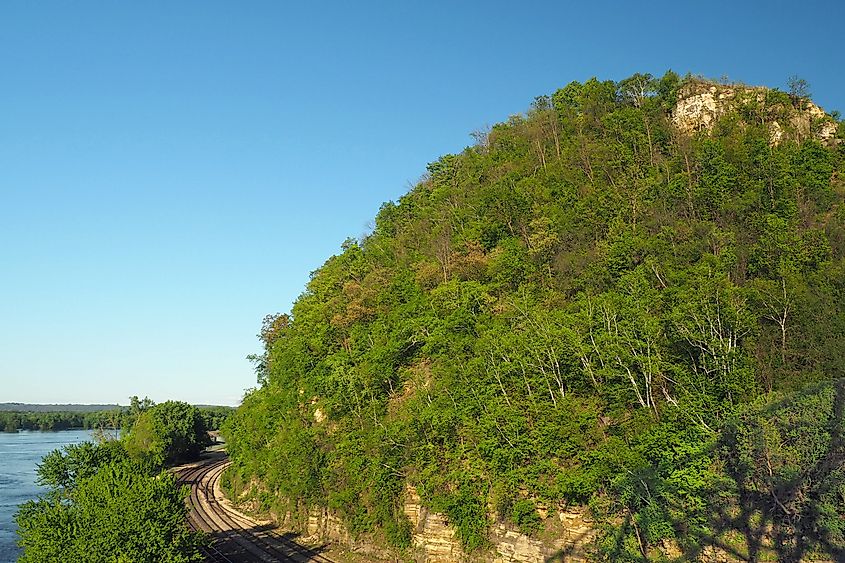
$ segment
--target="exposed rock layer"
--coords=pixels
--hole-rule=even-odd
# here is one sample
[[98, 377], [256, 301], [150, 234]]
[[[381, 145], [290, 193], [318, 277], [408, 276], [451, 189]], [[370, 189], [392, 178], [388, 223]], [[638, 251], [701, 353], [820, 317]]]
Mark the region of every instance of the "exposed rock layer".
[[[412, 526], [412, 560], [422, 563], [437, 563], [461, 561], [492, 561], [496, 563], [543, 563], [551, 559], [577, 562], [588, 561], [588, 546], [594, 539], [596, 533], [590, 520], [583, 509], [556, 512], [557, 519], [547, 521], [547, 527], [552, 533], [552, 538], [545, 541], [531, 538], [502, 523], [492, 525], [488, 534], [491, 546], [488, 550], [466, 555], [445, 515], [427, 510], [413, 486], [407, 486], [402, 510]], [[372, 560], [392, 560], [395, 554], [366, 537], [353, 538], [338, 516], [325, 509], [311, 509], [304, 524], [304, 541], [311, 543], [332, 542]], [[278, 519], [284, 528], [295, 528], [290, 513]]]
[[672, 112], [672, 121], [681, 132], [688, 134], [703, 130], [711, 130], [720, 118], [730, 113], [741, 115], [755, 114], [769, 130], [770, 143], [777, 144], [788, 139], [800, 141], [810, 138], [815, 138], [826, 144], [834, 144], [837, 130], [836, 122], [818, 106], [806, 99], [791, 100], [787, 95], [762, 87], [752, 87], [737, 85], [721, 85], [704, 82], [691, 82], [681, 89], [676, 106]]

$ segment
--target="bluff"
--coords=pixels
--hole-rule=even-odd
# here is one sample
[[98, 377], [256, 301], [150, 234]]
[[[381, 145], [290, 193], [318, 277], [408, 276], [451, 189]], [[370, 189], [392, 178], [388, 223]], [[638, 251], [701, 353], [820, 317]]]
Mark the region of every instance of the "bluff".
[[661, 78], [638, 74], [619, 82], [591, 79], [536, 98], [527, 111], [476, 135], [476, 145], [436, 160], [409, 193], [379, 209], [372, 234], [349, 241], [316, 272], [289, 314], [268, 315], [260, 332], [264, 351], [255, 358], [259, 383], [223, 428], [233, 463], [223, 482], [234, 499], [310, 536], [333, 538], [372, 556], [402, 556], [421, 560], [596, 560], [637, 561], [667, 557], [845, 557], [844, 467], [845, 289], [845, 127], [806, 99], [762, 88], [712, 83], [668, 72]]

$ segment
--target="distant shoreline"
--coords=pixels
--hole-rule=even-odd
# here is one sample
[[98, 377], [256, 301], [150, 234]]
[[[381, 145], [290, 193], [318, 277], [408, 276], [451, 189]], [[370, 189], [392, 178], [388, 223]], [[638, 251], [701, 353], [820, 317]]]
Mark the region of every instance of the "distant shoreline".
[[[72, 412], [77, 413], [109, 411], [128, 409], [130, 405], [108, 404], [81, 404], [73, 403], [63, 404], [53, 403], [45, 404], [12, 402], [0, 403], [0, 412], [18, 412], [22, 413], [45, 412]], [[198, 408], [216, 408], [220, 407], [233, 408], [237, 408], [230, 405], [216, 405], [200, 403], [192, 405]]]
[[[23, 428], [19, 428], [14, 430], [8, 430], [0, 428], [0, 434], [10, 434], [24, 432], [30, 432], [49, 433], [69, 431], [92, 431], [99, 430], [99, 428], [95, 428], [80, 426], [71, 427], [56, 429]], [[116, 431], [121, 429], [119, 428], [115, 428], [104, 428], [105, 431]]]
[[24, 413], [41, 412], [89, 412], [108, 411], [122, 409], [128, 407], [115, 404], [35, 404], [25, 403], [7, 402], [5, 403], [0, 403], [0, 412], [20, 412]]

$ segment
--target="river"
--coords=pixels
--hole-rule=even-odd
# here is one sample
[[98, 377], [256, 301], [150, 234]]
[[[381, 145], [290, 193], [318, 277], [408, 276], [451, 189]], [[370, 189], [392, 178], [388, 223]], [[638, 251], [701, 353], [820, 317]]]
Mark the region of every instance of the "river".
[[37, 496], [43, 490], [35, 484], [36, 476], [36, 467], [44, 455], [53, 450], [69, 444], [79, 443], [91, 439], [91, 430], [71, 430], [54, 432], [39, 432], [23, 431], [16, 433], [0, 433], [0, 563], [15, 562], [21, 551], [16, 546], [16, 528], [13, 517], [18, 505]]

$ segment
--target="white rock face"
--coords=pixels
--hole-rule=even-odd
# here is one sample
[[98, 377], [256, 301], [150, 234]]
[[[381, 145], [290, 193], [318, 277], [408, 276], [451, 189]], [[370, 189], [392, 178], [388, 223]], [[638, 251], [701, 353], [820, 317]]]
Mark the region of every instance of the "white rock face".
[[819, 132], [818, 136], [823, 143], [830, 144], [836, 141], [835, 137], [837, 132], [837, 124], [830, 122], [823, 123]]
[[719, 85], [700, 82], [693, 82], [682, 89], [677, 103], [671, 114], [672, 122], [681, 133], [690, 134], [700, 131], [710, 131], [718, 120], [727, 113], [736, 111], [746, 104], [751, 103], [768, 113], [779, 115], [785, 120], [781, 122], [773, 119], [765, 123], [769, 130], [769, 140], [772, 145], [776, 145], [788, 139], [801, 141], [810, 138], [815, 138], [826, 144], [836, 143], [837, 125], [821, 108], [808, 100], [804, 101], [800, 109], [788, 104], [767, 101], [767, 88], [732, 85]]
[[773, 122], [769, 128], [769, 141], [770, 145], [778, 145], [782, 141], [783, 137], [783, 130], [777, 122]]
[[718, 119], [731, 108], [730, 101], [736, 96], [733, 88], [724, 88], [720, 91], [717, 87], [712, 86], [703, 91], [680, 96], [672, 114], [672, 118], [676, 127], [683, 132], [690, 133], [704, 129], [709, 131]]

